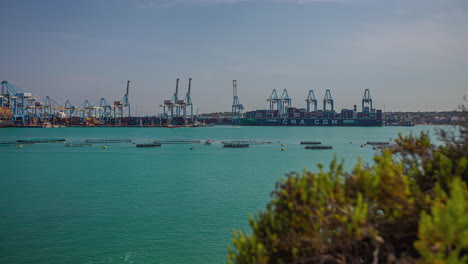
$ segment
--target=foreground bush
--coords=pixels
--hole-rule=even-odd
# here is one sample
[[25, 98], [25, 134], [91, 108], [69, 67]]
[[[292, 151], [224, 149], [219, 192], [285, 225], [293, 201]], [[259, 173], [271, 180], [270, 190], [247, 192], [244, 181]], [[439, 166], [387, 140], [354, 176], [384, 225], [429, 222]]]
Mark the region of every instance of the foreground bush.
[[248, 220], [252, 233], [234, 231], [233, 246], [228, 248], [228, 263], [439, 263], [468, 263], [468, 126], [465, 122], [457, 133], [440, 132], [445, 145], [439, 146], [432, 145], [427, 135], [400, 137], [396, 141], [396, 148], [385, 150], [374, 158], [374, 166], [368, 167], [359, 162], [351, 173], [346, 173], [343, 169], [343, 164], [334, 159], [327, 170], [319, 165], [319, 172], [292, 173], [276, 185], [272, 198], [265, 211], [259, 213]]

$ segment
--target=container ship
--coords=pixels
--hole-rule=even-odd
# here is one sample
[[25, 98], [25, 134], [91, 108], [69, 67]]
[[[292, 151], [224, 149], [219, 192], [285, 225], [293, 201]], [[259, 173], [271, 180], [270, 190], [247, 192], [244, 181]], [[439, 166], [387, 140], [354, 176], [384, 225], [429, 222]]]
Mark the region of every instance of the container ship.
[[296, 108], [291, 106], [291, 101], [285, 88], [282, 95], [280, 98], [274, 89], [272, 95], [267, 100], [270, 104], [270, 110], [258, 110], [246, 112], [244, 116], [238, 119], [238, 124], [245, 126], [382, 126], [382, 111], [372, 108], [372, 101], [369, 89], [365, 90], [362, 102], [362, 111], [358, 113], [356, 104], [352, 109], [343, 109], [339, 112], [334, 111], [334, 102], [331, 96], [330, 90], [326, 90], [325, 96], [323, 100], [323, 110], [318, 110], [318, 103], [314, 95], [313, 90], [310, 90], [306, 102], [306, 108]]

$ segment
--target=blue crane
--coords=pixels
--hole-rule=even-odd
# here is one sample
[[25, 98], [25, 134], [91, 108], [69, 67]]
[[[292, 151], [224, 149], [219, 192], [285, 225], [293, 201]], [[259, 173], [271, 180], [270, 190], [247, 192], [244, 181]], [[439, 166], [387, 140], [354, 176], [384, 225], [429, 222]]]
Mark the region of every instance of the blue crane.
[[372, 110], [372, 100], [369, 89], [365, 89], [364, 95], [362, 101], [362, 112], [365, 112], [365, 106], [368, 105], [369, 109], [367, 112], [371, 110]]
[[242, 112], [244, 109], [243, 105], [241, 104], [237, 95], [237, 81], [235, 80], [233, 80], [233, 98], [232, 111], [232, 115], [231, 120], [233, 125], [238, 125], [242, 116]]
[[276, 108], [278, 111], [278, 103], [279, 99], [277, 94], [276, 89], [273, 89], [273, 90], [270, 96], [267, 100], [270, 104], [270, 109], [272, 112], [274, 109], [276, 104]]
[[25, 109], [30, 102], [27, 101], [33, 101], [37, 99], [30, 94], [32, 93], [27, 93], [11, 84], [6, 81], [1, 81], [0, 107], [5, 107], [11, 109], [13, 115], [14, 121], [23, 125], [25, 124], [26, 113]]
[[281, 97], [278, 101], [278, 107], [279, 113], [283, 115], [287, 114], [287, 110], [290, 106], [291, 108], [291, 99], [290, 99], [288, 94], [287, 89], [284, 89]]
[[334, 111], [334, 100], [332, 98], [330, 90], [326, 90], [326, 92], [325, 96], [323, 100], [323, 110], [324, 112], [327, 111], [327, 105], [330, 105], [330, 111]]
[[180, 109], [178, 105], [176, 105], [177, 101], [179, 101], [178, 98], [178, 94], [179, 78], [177, 78], [176, 81], [176, 88], [175, 92], [172, 97], [171, 100], [164, 100], [164, 103], [159, 106], [163, 107], [163, 116], [167, 118], [170, 117], [170, 118], [174, 117], [174, 107], [175, 109], [176, 114], [178, 117]]
[[40, 105], [41, 115], [41, 119], [44, 120], [48, 120], [48, 119], [56, 117], [57, 110], [58, 111], [65, 110], [65, 108], [50, 97], [48, 96], [46, 96], [46, 97], [43, 104]]
[[185, 103], [184, 101], [182, 105], [183, 111], [183, 115], [185, 119], [187, 116], [187, 108], [189, 108], [190, 112], [190, 122], [193, 123], [193, 106], [190, 94], [191, 94], [191, 86], [192, 78], [189, 78], [188, 90], [186, 95], [185, 98]]
[[178, 96], [179, 82], [179, 78], [177, 78], [176, 83], [176, 88], [175, 92], [172, 97], [171, 100], [173, 103], [170, 108], [171, 108], [171, 115], [173, 118], [174, 114], [174, 107], [175, 109], [175, 116], [179, 116], [180, 112], [179, 114], [180, 109], [178, 104], [176, 103], [179, 101]]
[[67, 115], [70, 119], [72, 118], [74, 113], [76, 109], [76, 106], [72, 105], [70, 101], [68, 100], [64, 103], [64, 107]]
[[307, 112], [310, 112], [310, 104], [313, 103], [314, 107], [314, 111], [317, 112], [317, 101], [314, 95], [314, 94], [313, 90], [309, 90], [308, 96], [306, 100], [307, 104]]
[[[131, 115], [131, 109], [129, 99], [129, 94], [130, 80], [127, 80], [127, 83], [126, 92], [122, 100], [122, 103], [120, 107], [121, 117], [127, 116], [128, 117], [132, 116]], [[126, 113], [125, 114], [123, 109], [126, 107], [127, 109]], [[125, 115], [126, 114], [128, 115]]]

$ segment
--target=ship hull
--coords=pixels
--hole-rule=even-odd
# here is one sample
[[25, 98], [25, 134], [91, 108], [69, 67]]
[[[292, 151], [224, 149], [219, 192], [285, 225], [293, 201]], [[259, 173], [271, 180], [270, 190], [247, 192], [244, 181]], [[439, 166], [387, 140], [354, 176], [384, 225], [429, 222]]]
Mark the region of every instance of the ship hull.
[[240, 118], [240, 125], [245, 126], [382, 126], [382, 120], [378, 119], [316, 119], [294, 118], [283, 118], [271, 119], [249, 118]]

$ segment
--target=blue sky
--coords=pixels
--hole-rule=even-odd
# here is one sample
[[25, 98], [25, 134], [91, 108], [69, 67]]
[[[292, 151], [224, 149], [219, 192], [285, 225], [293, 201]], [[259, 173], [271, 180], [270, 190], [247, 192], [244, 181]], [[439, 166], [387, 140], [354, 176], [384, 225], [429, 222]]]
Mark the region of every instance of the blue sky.
[[240, 100], [248, 110], [268, 108], [266, 100], [274, 87], [279, 92], [287, 88], [294, 107], [304, 107], [308, 90], [313, 89], [317, 98], [322, 100], [326, 89], [331, 90], [337, 109], [348, 108], [360, 103], [365, 88], [370, 89], [376, 107], [389, 111], [454, 110], [462, 101], [463, 95], [468, 95], [468, 1], [464, 0], [80, 0], [0, 0], [0, 9], [2, 14], [0, 52], [0, 78], [36, 95], [42, 100], [48, 95], [60, 104], [68, 100], [78, 106], [86, 99], [96, 103], [102, 96], [110, 101], [122, 99], [127, 79], [131, 80], [130, 100], [134, 114], [143, 115], [161, 113], [159, 104], [173, 95], [176, 77], [181, 79], [179, 98], [185, 94], [189, 76], [193, 78], [192, 99], [199, 112], [230, 111], [232, 100], [232, 80], [237, 79]]

